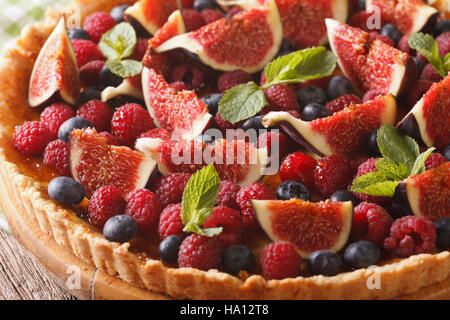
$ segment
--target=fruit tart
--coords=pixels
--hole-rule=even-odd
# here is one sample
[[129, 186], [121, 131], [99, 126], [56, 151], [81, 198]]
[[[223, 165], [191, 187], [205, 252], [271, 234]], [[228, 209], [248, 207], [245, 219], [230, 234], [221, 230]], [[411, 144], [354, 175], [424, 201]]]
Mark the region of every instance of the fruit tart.
[[389, 299], [417, 292], [423, 288], [443, 283], [450, 277], [450, 70], [450, 29], [441, 5], [434, 7], [419, 0], [375, 1], [320, 0], [246, 0], [232, 1], [128, 0], [76, 1], [64, 11], [48, 10], [45, 21], [25, 27], [15, 46], [4, 54], [0, 70], [1, 178], [6, 196], [18, 213], [27, 215], [63, 249], [96, 268], [135, 286], [175, 298], [204, 299]]

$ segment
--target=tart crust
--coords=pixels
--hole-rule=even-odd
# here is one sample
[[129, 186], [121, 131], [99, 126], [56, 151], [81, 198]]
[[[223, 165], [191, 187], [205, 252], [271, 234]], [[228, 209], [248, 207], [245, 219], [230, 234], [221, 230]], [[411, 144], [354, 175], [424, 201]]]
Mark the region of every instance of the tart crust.
[[[0, 179], [8, 197], [14, 205], [18, 213], [25, 212], [30, 220], [38, 224], [41, 230], [56, 241], [61, 248], [70, 252], [83, 261], [134, 286], [145, 288], [154, 292], [163, 293], [175, 298], [206, 299], [388, 299], [416, 292], [422, 288], [441, 282], [450, 277], [450, 252], [444, 251], [437, 254], [421, 254], [380, 266], [343, 273], [333, 277], [316, 276], [291, 279], [266, 281], [262, 276], [254, 275], [242, 280], [217, 270], [202, 271], [190, 268], [169, 268], [158, 260], [149, 259], [144, 261], [135, 254], [129, 251], [130, 243], [119, 244], [107, 241], [104, 237], [76, 215], [73, 211], [66, 209], [49, 199], [47, 192], [47, 184], [20, 170], [19, 166], [8, 158], [8, 149], [5, 145], [6, 139], [11, 139], [12, 128], [28, 120], [35, 119], [39, 116], [29, 108], [27, 101], [27, 86], [35, 60], [43, 44], [59, 19], [61, 12], [49, 9], [44, 22], [25, 27], [15, 46], [4, 54], [0, 67], [0, 131], [2, 143], [0, 147]], [[82, 18], [96, 11], [108, 11], [116, 5], [135, 2], [124, 0], [77, 0], [64, 12], [69, 13], [79, 7]], [[377, 284], [378, 279], [380, 288], [369, 289], [367, 283]]]

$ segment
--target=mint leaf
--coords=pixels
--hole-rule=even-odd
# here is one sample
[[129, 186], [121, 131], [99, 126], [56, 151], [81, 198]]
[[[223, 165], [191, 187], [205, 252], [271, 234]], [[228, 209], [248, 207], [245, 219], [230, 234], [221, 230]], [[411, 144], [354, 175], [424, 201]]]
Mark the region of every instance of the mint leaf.
[[426, 160], [436, 148], [433, 147], [428, 149], [427, 150], [419, 155], [416, 160], [411, 171], [411, 175], [414, 175], [422, 173], [425, 171], [425, 167], [424, 165]]
[[109, 60], [120, 60], [129, 57], [134, 51], [137, 41], [137, 36], [135, 31], [131, 24], [124, 22], [122, 22], [104, 34], [103, 35], [99, 43], [99, 47], [104, 56]]
[[444, 78], [446, 77], [447, 73], [444, 67], [444, 63], [442, 58], [439, 53], [437, 42], [435, 40], [431, 35], [422, 33], [413, 33], [408, 40], [408, 45], [409, 43], [410, 48], [417, 50], [421, 54], [430, 62], [435, 70]]
[[207, 236], [213, 236], [223, 231], [219, 228], [212, 228], [212, 230], [202, 229], [201, 226], [210, 215], [212, 213], [214, 206], [217, 201], [217, 196], [220, 186], [220, 178], [213, 164], [201, 169], [191, 176], [185, 188], [182, 199], [182, 204], [181, 219], [186, 228], [182, 229], [186, 232], [192, 232]]
[[143, 66], [141, 62], [140, 61], [132, 60], [107, 60], [106, 65], [110, 71], [116, 75], [121, 77], [124, 78], [136, 76], [142, 72]]
[[400, 181], [408, 177], [409, 173], [409, 169], [408, 168], [405, 164], [401, 163], [398, 164], [391, 160], [387, 158], [381, 158], [376, 161], [376, 167], [378, 171], [384, 174], [388, 178], [391, 180], [395, 180]]
[[450, 72], [450, 53], [449, 54], [448, 52], [444, 58], [444, 67], [447, 72]]
[[268, 105], [268, 102], [263, 90], [253, 82], [249, 82], [249, 83], [234, 87], [227, 91], [219, 103], [219, 107], [218, 111], [224, 120], [228, 121], [234, 124], [240, 121], [248, 119], [260, 112], [264, 107]]
[[351, 187], [351, 191], [363, 193], [374, 196], [384, 196], [391, 197], [395, 194], [395, 189], [399, 181], [388, 180], [388, 177], [383, 173], [379, 171], [374, 171], [362, 176], [355, 179]]

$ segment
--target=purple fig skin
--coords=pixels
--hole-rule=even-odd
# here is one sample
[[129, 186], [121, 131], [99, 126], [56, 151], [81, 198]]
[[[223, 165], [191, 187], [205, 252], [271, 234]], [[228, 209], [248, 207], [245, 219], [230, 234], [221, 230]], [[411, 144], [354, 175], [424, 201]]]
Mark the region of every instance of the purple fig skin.
[[405, 74], [402, 81], [398, 94], [395, 96], [399, 96], [403, 93], [406, 92], [409, 87], [418, 79], [419, 75], [417, 66], [412, 57], [409, 57], [407, 61], [406, 66]]
[[283, 121], [279, 125], [283, 132], [300, 145], [323, 158], [325, 155], [320, 152], [316, 149], [303, 138], [292, 125], [287, 122]]
[[400, 218], [404, 216], [413, 215], [413, 213], [410, 207], [410, 205], [407, 197], [406, 184], [405, 182], [399, 182], [395, 190], [395, 193], [392, 199], [392, 207], [394, 210], [393, 214], [392, 214], [394, 219]]
[[412, 113], [410, 113], [401, 121], [397, 127], [401, 132], [409, 136], [415, 140], [419, 144], [424, 145], [424, 143], [420, 134], [420, 130], [417, 121]]
[[432, 33], [433, 30], [438, 18], [439, 14], [437, 11], [435, 14], [431, 15], [425, 25], [424, 25], [420, 31], [420, 32], [427, 33]]
[[134, 28], [138, 37], [148, 38], [151, 37], [150, 33], [133, 17], [129, 15], [125, 15], [125, 21], [131, 24], [133, 28]]

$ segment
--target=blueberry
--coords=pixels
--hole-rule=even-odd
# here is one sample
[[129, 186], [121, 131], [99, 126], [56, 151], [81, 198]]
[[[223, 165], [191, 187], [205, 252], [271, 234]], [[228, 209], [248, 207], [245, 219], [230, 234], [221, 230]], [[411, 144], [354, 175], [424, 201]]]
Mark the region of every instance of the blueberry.
[[59, 129], [58, 134], [58, 139], [68, 142], [70, 133], [75, 129], [82, 129], [90, 127], [93, 128], [93, 126], [91, 122], [83, 118], [79, 117], [73, 117], [64, 122]]
[[91, 100], [101, 100], [101, 91], [96, 87], [88, 87], [81, 92], [77, 104], [80, 106]]
[[351, 191], [345, 190], [339, 190], [335, 192], [329, 198], [331, 202], [343, 202], [352, 201], [354, 207], [358, 205], [360, 202], [360, 201]]
[[327, 96], [325, 92], [325, 91], [318, 87], [314, 86], [307, 86], [309, 87], [304, 87], [297, 90], [296, 93], [297, 99], [301, 107], [302, 106], [303, 107], [311, 103], [316, 103], [321, 105], [325, 105], [327, 101]]
[[446, 19], [447, 20], [442, 20], [436, 23], [434, 27], [434, 33], [435, 37], [436, 37], [445, 32], [450, 31], [450, 20]]
[[303, 120], [306, 121], [312, 121], [319, 118], [324, 118], [330, 116], [331, 114], [328, 109], [327, 109], [322, 105], [316, 103], [312, 103], [307, 105], [303, 108], [301, 115]]
[[386, 36], [393, 40], [396, 45], [399, 42], [403, 35], [395, 25], [391, 23], [387, 23], [389, 24], [384, 25], [381, 30], [380, 33], [381, 35]]
[[240, 127], [241, 129], [246, 130], [253, 129], [257, 131], [258, 134], [259, 132], [259, 130], [263, 130], [266, 129], [262, 123], [262, 120], [264, 116], [260, 115], [262, 116], [256, 116], [249, 119], [244, 122]]
[[372, 265], [376, 265], [380, 259], [381, 255], [380, 250], [376, 244], [370, 241], [362, 240], [363, 241], [354, 242], [348, 246], [344, 253], [344, 260], [347, 265], [353, 269], [366, 268]]
[[277, 198], [280, 200], [289, 200], [295, 198], [304, 200], [309, 201], [311, 200], [311, 196], [310, 192], [303, 183], [295, 180], [288, 180], [281, 183], [278, 187], [276, 191]]
[[378, 146], [377, 141], [377, 135], [378, 129], [369, 133], [366, 139], [366, 150], [369, 156], [374, 158], [378, 158], [381, 157], [381, 153]]
[[117, 23], [123, 22], [125, 21], [124, 16], [124, 12], [131, 6], [127, 5], [122, 5], [114, 7], [111, 11], [110, 14]]
[[213, 93], [201, 98], [201, 102], [202, 101], [207, 105], [209, 113], [213, 115], [213, 116], [216, 115], [217, 111], [218, 111], [219, 101], [222, 99], [223, 95], [224, 94], [218, 93]]
[[358, 5], [360, 10], [365, 11], [366, 7], [366, 0], [358, 0]]
[[100, 77], [100, 84], [102, 88], [105, 88], [110, 86], [115, 87], [119, 86], [122, 82], [123, 78], [112, 73], [106, 65], [104, 65], [100, 72], [99, 79]]
[[313, 253], [309, 256], [307, 260], [307, 264], [308, 270], [310, 274], [315, 275], [333, 276], [339, 273], [342, 266], [342, 260], [339, 255], [335, 253], [328, 250], [321, 250]]
[[251, 250], [247, 247], [243, 245], [234, 245], [232, 246], [228, 246], [223, 252], [221, 257], [222, 265], [226, 272], [237, 275], [241, 270], [244, 270], [250, 272], [254, 264], [255, 259], [253, 254]]
[[423, 142], [422, 141], [419, 126], [415, 117], [413, 114], [409, 114], [402, 120], [398, 126], [398, 129], [404, 134], [414, 139], [419, 143]]
[[413, 57], [413, 60], [416, 65], [418, 73], [419, 78], [422, 73], [424, 66], [423, 62], [417, 57]]
[[72, 40], [91, 40], [90, 36], [89, 35], [85, 30], [77, 28], [73, 28], [75, 29], [69, 29], [68, 32], [69, 38]]
[[436, 244], [438, 248], [445, 249], [450, 248], [450, 218], [441, 218], [435, 222], [435, 224], [437, 235], [437, 239]]
[[444, 149], [442, 153], [444, 157], [445, 157], [447, 161], [450, 161], [450, 144], [448, 144]]
[[328, 81], [327, 89], [326, 89], [329, 100], [333, 100], [343, 95], [350, 94], [355, 94], [355, 91], [351, 82], [347, 77], [338, 75], [340, 76], [335, 76]]
[[211, 0], [195, 0], [193, 4], [193, 9], [200, 12], [201, 11], [205, 9], [214, 9], [216, 8], [216, 4], [215, 1]]
[[48, 193], [51, 199], [64, 205], [73, 205], [78, 204], [83, 201], [85, 195], [85, 191], [83, 187], [80, 183], [69, 177], [58, 177], [51, 180], [48, 186]]
[[179, 236], [175, 235], [171, 235], [162, 240], [159, 245], [158, 250], [159, 256], [162, 261], [168, 263], [176, 263], [178, 259], [178, 256], [179, 248], [182, 242], [182, 240]]
[[138, 225], [135, 219], [130, 216], [126, 215], [118, 215], [112, 217], [108, 219], [103, 228], [103, 234], [106, 239], [112, 242], [118, 242], [122, 243], [126, 242], [130, 240], [137, 234], [138, 230]]

